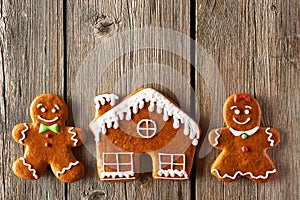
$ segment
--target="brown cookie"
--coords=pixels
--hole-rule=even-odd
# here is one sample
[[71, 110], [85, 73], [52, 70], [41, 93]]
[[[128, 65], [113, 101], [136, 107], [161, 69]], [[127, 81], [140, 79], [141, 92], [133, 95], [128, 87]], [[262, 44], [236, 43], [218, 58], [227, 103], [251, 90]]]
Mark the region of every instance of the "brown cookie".
[[226, 100], [223, 111], [225, 123], [227, 127], [213, 130], [210, 132], [209, 139], [210, 144], [216, 148], [222, 150], [221, 154], [217, 158], [211, 167], [211, 173], [216, 176], [219, 180], [226, 181], [233, 181], [242, 176], [246, 177], [257, 183], [265, 182], [278, 174], [278, 172], [269, 156], [267, 155], [266, 150], [274, 148], [280, 141], [280, 135], [278, 131], [272, 128], [260, 127], [261, 117], [261, 110], [257, 100], [247, 94], [234, 94]]
[[13, 165], [13, 171], [18, 177], [30, 180], [41, 178], [49, 163], [53, 172], [57, 178], [64, 182], [73, 182], [81, 179], [84, 175], [84, 168], [82, 163], [75, 158], [71, 150], [72, 147], [77, 147], [83, 144], [85, 137], [84, 132], [78, 128], [65, 126], [65, 123], [68, 117], [68, 108], [64, 101], [59, 97], [53, 94], [42, 94], [34, 99], [31, 105], [31, 113], [32, 123], [23, 123], [15, 126], [12, 132], [14, 140], [26, 147], [24, 156], [16, 160]]
[[96, 111], [95, 119], [90, 124], [90, 128], [94, 132], [97, 145], [97, 162], [99, 178], [103, 181], [126, 181], [136, 179], [139, 173], [148, 172], [141, 168], [141, 158], [145, 153], [151, 157], [152, 166], [150, 170], [154, 179], [167, 180], [185, 180], [189, 177], [193, 162], [193, 159], [200, 134], [200, 130], [197, 124], [186, 114], [181, 110], [169, 99], [154, 89], [148, 88], [142, 88], [117, 103], [119, 97], [113, 94], [105, 94], [95, 97]]

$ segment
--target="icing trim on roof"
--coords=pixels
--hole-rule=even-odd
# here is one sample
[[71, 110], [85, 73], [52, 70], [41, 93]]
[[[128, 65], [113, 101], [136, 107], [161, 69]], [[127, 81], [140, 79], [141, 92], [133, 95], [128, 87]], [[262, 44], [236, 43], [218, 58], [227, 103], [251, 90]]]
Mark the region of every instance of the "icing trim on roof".
[[[150, 88], [146, 88], [132, 95], [125, 99], [117, 105], [110, 110], [105, 113], [97, 119], [92, 121], [90, 125], [91, 130], [95, 133], [95, 141], [99, 143], [100, 137], [99, 133], [106, 134], [108, 128], [119, 129], [119, 121], [124, 119], [131, 120], [132, 114], [137, 114], [139, 110], [144, 108], [146, 102], [150, 102], [148, 109], [151, 113], [155, 111], [159, 114], [163, 114], [163, 120], [168, 122], [169, 117], [173, 117], [174, 122], [173, 125], [174, 129], [178, 129], [180, 127], [180, 123], [184, 125], [184, 134], [192, 140], [192, 143], [195, 147], [198, 143], [198, 139], [200, 138], [200, 134], [198, 126], [188, 115], [181, 110], [174, 104], [161, 94], [155, 90]], [[99, 98], [102, 105], [101, 99], [99, 94]]]
[[96, 110], [99, 110], [101, 107], [101, 105], [105, 105], [108, 102], [110, 102], [110, 105], [113, 106], [116, 104], [116, 100], [120, 99], [119, 98], [117, 95], [113, 94], [101, 94], [103, 95], [99, 95], [94, 98], [94, 101]]

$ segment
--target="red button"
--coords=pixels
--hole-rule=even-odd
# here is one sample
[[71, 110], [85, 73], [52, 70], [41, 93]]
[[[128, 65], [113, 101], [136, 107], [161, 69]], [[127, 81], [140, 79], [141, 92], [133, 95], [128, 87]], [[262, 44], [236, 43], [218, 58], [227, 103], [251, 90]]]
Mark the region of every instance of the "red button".
[[45, 143], [45, 147], [50, 147], [52, 145], [49, 143]]
[[47, 138], [51, 138], [53, 136], [51, 134], [47, 134], [45, 135]]
[[244, 146], [240, 149], [244, 152], [248, 152], [250, 150], [245, 146]]

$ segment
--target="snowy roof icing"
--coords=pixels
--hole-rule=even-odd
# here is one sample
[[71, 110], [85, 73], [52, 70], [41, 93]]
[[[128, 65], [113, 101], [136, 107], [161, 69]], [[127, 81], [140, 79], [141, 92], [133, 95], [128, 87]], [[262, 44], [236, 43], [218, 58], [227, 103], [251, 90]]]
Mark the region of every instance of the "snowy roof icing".
[[[95, 141], [99, 143], [100, 137], [99, 133], [106, 134], [108, 128], [119, 129], [119, 121], [124, 119], [128, 120], [132, 120], [132, 114], [137, 114], [139, 110], [144, 108], [146, 102], [150, 102], [148, 109], [151, 113], [155, 111], [160, 114], [163, 114], [163, 120], [167, 122], [171, 116], [174, 121], [173, 125], [174, 129], [178, 129], [180, 127], [180, 123], [184, 125], [184, 134], [192, 140], [192, 143], [195, 147], [198, 143], [198, 139], [200, 138], [200, 134], [198, 126], [188, 115], [181, 110], [174, 104], [161, 94], [155, 90], [150, 88], [146, 88], [130, 96], [114, 107], [110, 110], [105, 113], [97, 119], [93, 120], [90, 124], [90, 128], [95, 134]], [[96, 110], [100, 109], [101, 105], [103, 105], [108, 101], [113, 107], [118, 96], [111, 94], [98, 95], [94, 100], [96, 104]]]
[[108, 102], [110, 102], [110, 105], [113, 106], [116, 104], [116, 100], [120, 99], [119, 98], [117, 95], [113, 94], [103, 94], [98, 96], [97, 95], [94, 99], [96, 111], [97, 109], [98, 111], [101, 107], [101, 105], [105, 105]]

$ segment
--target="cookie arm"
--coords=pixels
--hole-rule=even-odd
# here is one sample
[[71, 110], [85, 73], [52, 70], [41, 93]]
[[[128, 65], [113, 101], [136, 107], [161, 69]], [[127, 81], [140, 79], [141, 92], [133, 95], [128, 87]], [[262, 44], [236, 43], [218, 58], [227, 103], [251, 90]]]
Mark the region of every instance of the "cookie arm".
[[211, 131], [210, 131], [209, 135], [209, 139], [208, 139], [210, 144], [215, 148], [218, 149], [222, 149], [222, 145], [221, 145], [219, 140], [221, 136], [221, 129], [215, 129]]
[[278, 145], [280, 141], [280, 134], [276, 129], [272, 128], [266, 128], [265, 130], [266, 136], [266, 140], [268, 141], [270, 148], [272, 148]]
[[71, 146], [76, 147], [81, 146], [84, 142], [86, 138], [84, 131], [82, 129], [74, 127], [67, 127], [68, 136], [69, 140], [68, 141]]
[[28, 123], [21, 123], [23, 124], [19, 124], [14, 127], [12, 131], [12, 135], [15, 141], [18, 143], [25, 145], [26, 138], [27, 136], [27, 132], [28, 132], [30, 128], [30, 124]]

